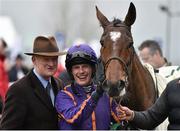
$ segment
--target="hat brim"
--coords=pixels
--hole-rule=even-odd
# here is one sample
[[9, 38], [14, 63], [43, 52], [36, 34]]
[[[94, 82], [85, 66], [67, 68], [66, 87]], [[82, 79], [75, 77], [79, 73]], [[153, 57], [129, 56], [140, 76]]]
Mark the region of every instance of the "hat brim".
[[23, 53], [27, 55], [32, 55], [30, 56], [34, 55], [47, 56], [61, 56], [66, 54], [68, 52], [50, 52], [48, 53]]

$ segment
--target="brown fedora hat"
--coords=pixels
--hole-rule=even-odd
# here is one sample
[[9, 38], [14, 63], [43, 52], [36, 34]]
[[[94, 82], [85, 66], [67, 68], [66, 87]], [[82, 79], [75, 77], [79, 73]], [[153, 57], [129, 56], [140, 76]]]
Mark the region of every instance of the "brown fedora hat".
[[64, 55], [67, 53], [65, 52], [59, 52], [59, 49], [56, 42], [55, 38], [53, 36], [47, 37], [41, 36], [39, 36], [35, 38], [33, 48], [33, 53], [25, 53], [23, 54], [30, 55], [34, 55], [49, 56], [57, 56]]

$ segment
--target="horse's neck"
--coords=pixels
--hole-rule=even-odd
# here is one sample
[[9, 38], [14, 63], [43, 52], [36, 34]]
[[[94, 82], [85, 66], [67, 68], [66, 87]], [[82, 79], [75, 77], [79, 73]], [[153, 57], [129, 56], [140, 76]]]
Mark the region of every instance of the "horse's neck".
[[130, 77], [130, 86], [132, 93], [131, 93], [133, 98], [131, 99], [136, 99], [137, 104], [139, 104], [139, 109], [137, 110], [142, 110], [147, 108], [153, 104], [155, 100], [156, 97], [155, 96], [156, 93], [155, 92], [154, 83], [152, 78], [149, 72], [144, 68], [139, 59], [137, 55], [136, 57], [134, 57], [132, 64], [132, 69]]
[[143, 83], [149, 83], [149, 81], [147, 81], [146, 79], [150, 80], [148, 79], [151, 78], [151, 77], [148, 71], [144, 67], [140, 61], [137, 55], [135, 55], [135, 56], [132, 63], [132, 71], [130, 77], [131, 75], [133, 79], [134, 77], [138, 80], [136, 81], [142, 81], [142, 79], [145, 79], [146, 81], [143, 81]]

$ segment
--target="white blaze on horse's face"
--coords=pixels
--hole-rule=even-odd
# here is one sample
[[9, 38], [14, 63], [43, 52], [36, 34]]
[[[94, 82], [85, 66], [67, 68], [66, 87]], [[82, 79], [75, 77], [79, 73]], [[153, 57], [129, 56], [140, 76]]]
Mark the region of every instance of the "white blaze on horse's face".
[[115, 42], [115, 41], [121, 37], [121, 32], [117, 32], [113, 31], [114, 32], [110, 32], [110, 36], [111, 40]]

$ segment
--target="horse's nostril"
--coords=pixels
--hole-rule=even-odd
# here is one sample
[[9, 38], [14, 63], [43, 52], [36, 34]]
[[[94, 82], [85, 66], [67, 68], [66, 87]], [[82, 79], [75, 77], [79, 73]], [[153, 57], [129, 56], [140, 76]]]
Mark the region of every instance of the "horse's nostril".
[[113, 83], [110, 81], [106, 80], [106, 91], [108, 91], [109, 96], [110, 96], [114, 97], [113, 96], [117, 97], [125, 87], [125, 82], [122, 80], [116, 81], [118, 82]]
[[121, 85], [121, 80], [119, 80], [118, 83], [118, 85]]
[[119, 89], [120, 90], [122, 90], [125, 86], [125, 81], [121, 80], [119, 80], [117, 86]]

